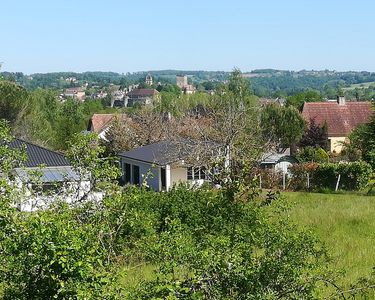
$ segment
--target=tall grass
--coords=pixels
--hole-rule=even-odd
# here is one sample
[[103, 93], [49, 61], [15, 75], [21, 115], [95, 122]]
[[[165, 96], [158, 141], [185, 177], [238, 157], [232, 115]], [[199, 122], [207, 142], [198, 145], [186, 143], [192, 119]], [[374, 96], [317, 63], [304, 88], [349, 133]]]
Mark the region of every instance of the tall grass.
[[326, 245], [332, 257], [332, 267], [337, 270], [343, 270], [344, 274], [340, 280], [340, 284], [346, 287], [358, 280], [360, 277], [370, 275], [375, 265], [375, 197], [355, 194], [328, 194], [306, 193], [285, 193], [287, 200], [292, 203], [291, 218], [303, 226], [309, 226]]

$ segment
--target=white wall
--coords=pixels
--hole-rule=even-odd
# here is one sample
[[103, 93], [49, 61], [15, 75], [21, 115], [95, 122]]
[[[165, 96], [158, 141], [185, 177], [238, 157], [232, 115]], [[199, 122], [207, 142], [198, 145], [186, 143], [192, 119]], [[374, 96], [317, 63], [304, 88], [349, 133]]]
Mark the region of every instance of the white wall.
[[187, 180], [187, 169], [182, 167], [178, 167], [180, 168], [171, 168], [171, 185], [177, 184], [181, 182], [186, 182]]

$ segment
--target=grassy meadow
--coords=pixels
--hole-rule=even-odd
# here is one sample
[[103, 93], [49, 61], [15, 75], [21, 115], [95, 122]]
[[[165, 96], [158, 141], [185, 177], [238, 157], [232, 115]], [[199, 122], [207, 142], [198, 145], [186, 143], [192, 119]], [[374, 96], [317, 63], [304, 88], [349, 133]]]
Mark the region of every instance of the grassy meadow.
[[292, 205], [291, 214], [292, 219], [303, 226], [308, 226], [327, 246], [332, 257], [332, 267], [336, 270], [342, 270], [344, 273], [339, 283], [346, 287], [362, 276], [368, 276], [372, 271], [375, 266], [375, 196], [367, 196], [356, 194], [328, 194], [287, 192], [283, 194]]
[[352, 90], [356, 88], [368, 88], [370, 86], [375, 84], [375, 82], [363, 82], [365, 83], [353, 84], [347, 87], [344, 87], [343, 90]]

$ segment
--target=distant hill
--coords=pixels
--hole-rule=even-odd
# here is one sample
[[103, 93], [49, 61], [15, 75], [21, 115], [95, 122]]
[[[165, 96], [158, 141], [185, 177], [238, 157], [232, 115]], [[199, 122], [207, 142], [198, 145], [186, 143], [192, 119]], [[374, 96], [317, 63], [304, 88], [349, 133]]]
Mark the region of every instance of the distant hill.
[[[152, 71], [146, 71], [122, 74], [111, 72], [88, 72], [78, 73], [72, 72], [40, 73], [28, 75], [18, 72], [14, 73], [8, 72], [1, 72], [2, 78], [13, 80], [24, 86], [28, 89], [45, 88], [61, 89], [72, 86], [77, 86], [87, 83], [93, 86], [106, 86], [110, 84], [122, 85], [124, 86], [143, 81], [145, 77], [149, 72], [154, 78], [154, 82], [171, 83], [175, 83], [175, 76], [179, 74], [186, 74], [191, 82], [202, 89], [207, 88], [212, 86], [211, 82], [222, 82], [228, 79], [230, 72], [221, 71], [163, 70], [154, 70]], [[270, 69], [259, 69], [248, 72], [244, 72], [243, 76], [249, 79], [252, 88], [255, 94], [261, 97], [286, 96], [310, 89], [317, 90], [327, 97], [331, 97], [337, 94], [338, 89], [350, 91], [361, 84], [375, 81], [375, 73], [367, 72], [356, 72], [352, 71], [342, 72], [327, 70], [315, 71], [317, 70], [308, 70], [294, 71]]]

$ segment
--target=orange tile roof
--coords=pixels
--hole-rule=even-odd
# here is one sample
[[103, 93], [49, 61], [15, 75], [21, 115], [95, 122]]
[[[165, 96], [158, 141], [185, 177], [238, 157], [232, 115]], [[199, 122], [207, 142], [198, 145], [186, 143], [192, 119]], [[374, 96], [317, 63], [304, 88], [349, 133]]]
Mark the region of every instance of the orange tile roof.
[[344, 105], [340, 105], [336, 102], [310, 102], [304, 104], [302, 115], [308, 123], [312, 119], [321, 126], [326, 122], [328, 127], [328, 136], [338, 137], [347, 136], [355, 128], [359, 125], [369, 122], [373, 113], [371, 102], [348, 102]]
[[127, 114], [93, 114], [92, 118], [90, 119], [89, 126], [88, 130], [94, 132], [99, 133], [106, 129], [116, 117], [123, 118], [127, 118]]

